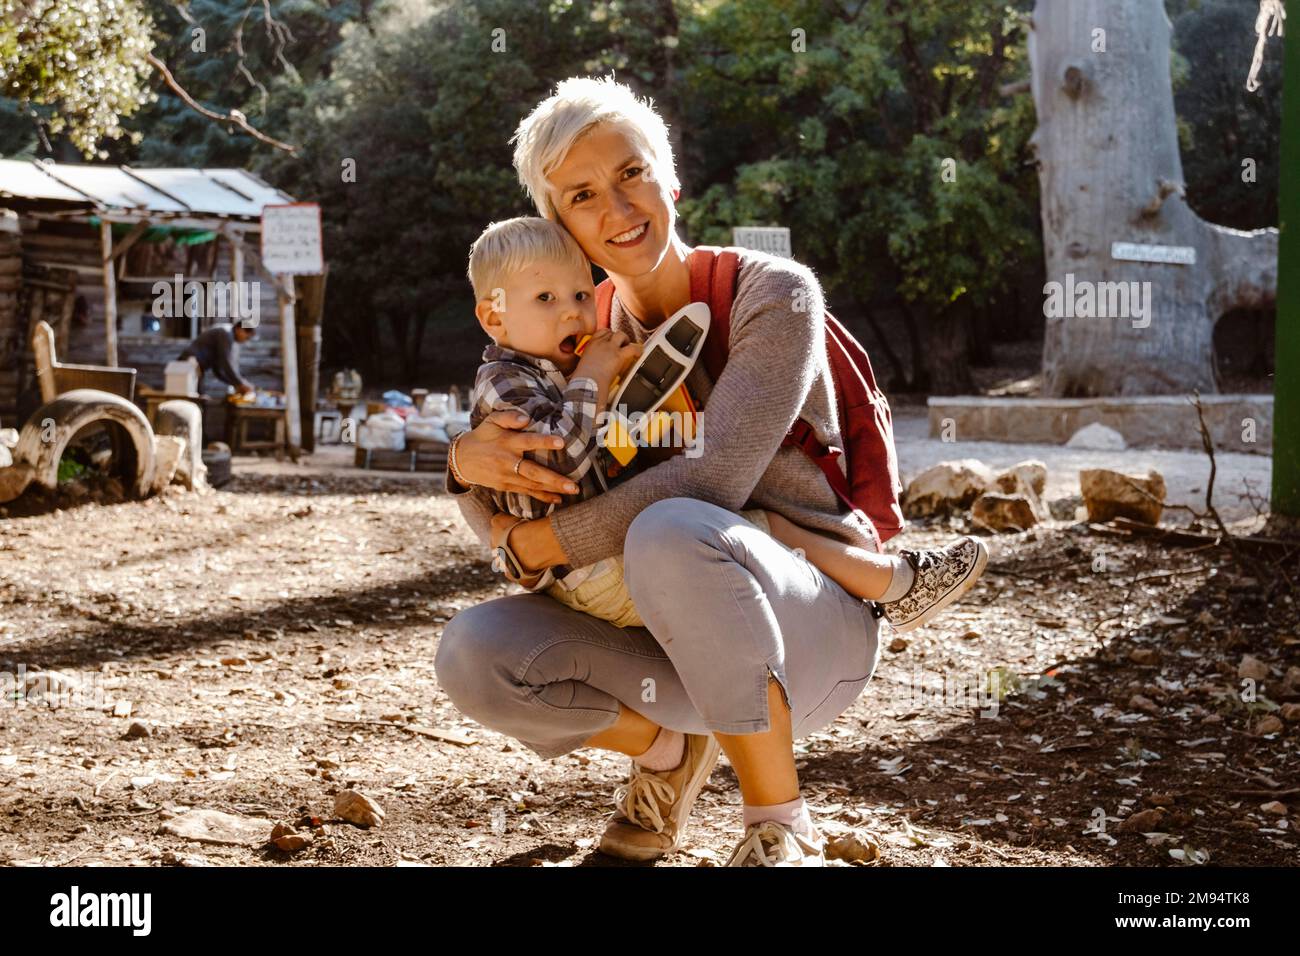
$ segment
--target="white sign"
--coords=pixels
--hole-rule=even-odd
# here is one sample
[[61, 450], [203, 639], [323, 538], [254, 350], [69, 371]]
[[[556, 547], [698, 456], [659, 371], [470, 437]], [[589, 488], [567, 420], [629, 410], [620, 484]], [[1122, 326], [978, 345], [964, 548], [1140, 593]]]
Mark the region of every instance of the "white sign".
[[261, 256], [264, 268], [273, 275], [305, 275], [322, 273], [324, 268], [319, 204], [310, 203], [281, 204], [263, 207], [261, 222]]
[[788, 227], [733, 227], [733, 244], [738, 247], [753, 249], [788, 258], [792, 258], [790, 231]]
[[1111, 250], [1112, 258], [1117, 260], [1192, 265], [1197, 261], [1195, 247], [1138, 244], [1138, 243], [1113, 242]]

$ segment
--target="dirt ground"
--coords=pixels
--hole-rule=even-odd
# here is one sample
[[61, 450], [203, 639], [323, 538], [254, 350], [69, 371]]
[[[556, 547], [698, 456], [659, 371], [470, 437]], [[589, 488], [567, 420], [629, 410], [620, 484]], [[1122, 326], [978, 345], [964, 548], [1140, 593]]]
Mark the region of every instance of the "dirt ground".
[[[229, 486], [201, 496], [176, 489], [148, 501], [0, 517], [0, 676], [56, 671], [91, 696], [55, 709], [10, 692], [0, 710], [0, 862], [15, 865], [625, 865], [595, 851], [614, 789], [626, 776], [627, 758], [592, 749], [548, 761], [459, 715], [437, 686], [432, 660], [443, 626], [459, 609], [505, 592], [439, 484], [426, 478], [309, 470], [289, 463], [251, 467], [241, 459]], [[799, 774], [816, 819], [844, 846], [878, 842], [880, 858], [839, 865], [1296, 865], [1300, 768], [1296, 723], [1277, 722], [1277, 705], [1300, 700], [1300, 644], [1297, 598], [1215, 548], [1169, 547], [1055, 521], [1026, 533], [988, 538], [994, 557], [978, 588], [933, 626], [890, 641], [867, 691], [830, 727], [797, 743]], [[718, 865], [740, 836], [740, 796], [725, 756], [696, 806], [686, 852], [659, 865]], [[240, 817], [231, 844], [202, 842], [165, 832], [203, 809]], [[385, 811], [383, 823], [368, 830], [334, 818], [334, 794], [354, 787]], [[905, 547], [939, 543], [965, 526], [913, 526], [898, 542]], [[298, 827], [308, 846], [288, 852], [265, 843], [277, 821]], [[1260, 696], [1244, 704], [1239, 671], [1247, 654], [1256, 673]], [[1005, 697], [988, 696], [994, 673]]]

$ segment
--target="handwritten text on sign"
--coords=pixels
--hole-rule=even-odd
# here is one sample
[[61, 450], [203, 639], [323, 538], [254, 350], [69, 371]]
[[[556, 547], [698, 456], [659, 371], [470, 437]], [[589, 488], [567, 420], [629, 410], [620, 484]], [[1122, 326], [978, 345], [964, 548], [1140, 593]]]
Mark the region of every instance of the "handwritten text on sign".
[[320, 274], [323, 270], [323, 255], [320, 222], [320, 206], [312, 203], [269, 205], [263, 208], [261, 236], [263, 266], [272, 274], [295, 275]]
[[1112, 242], [1111, 257], [1117, 260], [1194, 265], [1196, 260], [1196, 251], [1194, 247], [1180, 246], [1154, 245], [1122, 242]]

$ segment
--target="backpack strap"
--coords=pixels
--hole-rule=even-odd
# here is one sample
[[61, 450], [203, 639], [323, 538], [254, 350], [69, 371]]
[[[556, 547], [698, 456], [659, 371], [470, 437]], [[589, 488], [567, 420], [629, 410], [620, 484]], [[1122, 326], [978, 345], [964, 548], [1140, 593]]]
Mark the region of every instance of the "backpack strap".
[[691, 285], [691, 300], [708, 303], [710, 310], [710, 328], [702, 349], [702, 358], [711, 379], [716, 383], [725, 365], [729, 349], [731, 312], [739, 268], [739, 256], [734, 250], [711, 246], [696, 246], [690, 255], [688, 261]]
[[607, 278], [596, 286], [596, 304], [598, 329], [605, 329], [610, 328], [612, 308], [612, 301], [615, 290], [611, 279]]
[[[703, 347], [702, 357], [710, 377], [716, 381], [726, 363], [730, 334], [730, 315], [739, 268], [739, 256], [734, 250], [711, 246], [697, 246], [687, 259], [690, 272], [690, 301], [704, 302], [709, 305], [711, 315], [710, 330]], [[596, 286], [596, 306], [598, 329], [610, 328], [612, 312], [612, 301], [615, 290], [611, 279], [607, 278]]]

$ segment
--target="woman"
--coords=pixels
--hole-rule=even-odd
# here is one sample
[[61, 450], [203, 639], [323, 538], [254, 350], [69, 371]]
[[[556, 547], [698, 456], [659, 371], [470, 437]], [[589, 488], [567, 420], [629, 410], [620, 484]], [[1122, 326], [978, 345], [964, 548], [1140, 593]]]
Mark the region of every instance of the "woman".
[[[703, 405], [701, 455], [675, 457], [642, 471], [602, 495], [528, 522], [494, 514], [481, 487], [526, 493], [556, 503], [576, 489], [523, 454], [549, 445], [545, 436], [513, 431], [527, 423], [501, 413], [456, 441], [448, 486], [478, 537], [495, 547], [505, 540], [528, 574], [562, 563], [577, 567], [623, 552], [628, 589], [647, 627], [622, 629], [532, 593], [505, 597], [465, 610], [447, 624], [435, 658], [439, 683], [463, 713], [550, 758], [587, 746], [614, 750], [633, 757], [629, 781], [618, 789], [600, 850], [628, 859], [654, 859], [680, 847], [691, 807], [723, 749], [735, 770], [744, 800], [744, 834], [728, 865], [822, 865], [824, 844], [799, 793], [792, 740], [828, 725], [856, 699], [874, 671], [879, 651], [877, 623], [867, 605], [735, 513], [749, 503], [862, 547], [873, 548], [871, 530], [859, 516], [843, 511], [817, 464], [781, 441], [796, 418], [804, 418], [827, 446], [842, 446], [825, 350], [822, 289], [808, 268], [759, 252], [741, 254], [727, 363], [715, 383], [697, 366], [687, 384]], [[651, 105], [611, 79], [566, 80], [519, 125], [514, 166], [541, 215], [561, 223], [614, 282], [611, 326], [640, 343], [690, 299], [688, 248], [675, 234], [676, 171], [665, 125]]]

